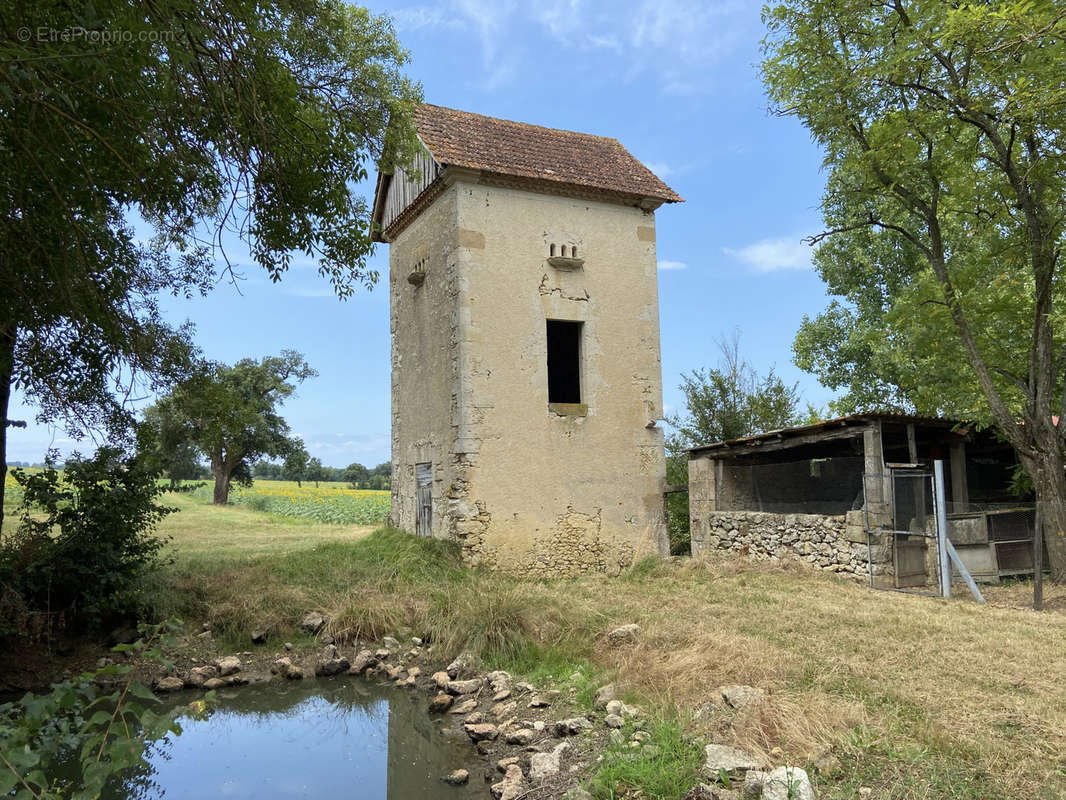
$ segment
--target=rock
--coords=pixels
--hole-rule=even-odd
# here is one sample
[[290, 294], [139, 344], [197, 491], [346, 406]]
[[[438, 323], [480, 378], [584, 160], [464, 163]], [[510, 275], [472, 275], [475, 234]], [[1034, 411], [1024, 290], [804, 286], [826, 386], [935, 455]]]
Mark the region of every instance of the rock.
[[421, 675], [421, 669], [416, 666], [408, 668], [408, 673], [409, 677], [416, 678]]
[[762, 702], [765, 698], [766, 694], [764, 690], [744, 685], [730, 685], [719, 687], [716, 691], [727, 705], [732, 708], [738, 710], [750, 704]]
[[608, 634], [608, 641], [611, 646], [619, 646], [635, 644], [639, 641], [640, 633], [640, 626], [634, 623], [623, 625], [611, 630]]
[[530, 693], [534, 692], [534, 687], [530, 683], [526, 682], [519, 682], [514, 685], [514, 689], [520, 692], [525, 693]]
[[446, 667], [446, 671], [451, 679], [457, 679], [466, 674], [470, 674], [474, 672], [477, 664], [477, 660], [474, 655], [467, 651], [464, 651]]
[[466, 714], [474, 711], [477, 707], [477, 700], [473, 698], [468, 698], [452, 708], [451, 711], [452, 714]]
[[612, 683], [601, 687], [596, 691], [594, 703], [596, 709], [602, 710], [606, 708], [609, 702], [615, 700], [616, 692], [615, 685]]
[[614, 714], [608, 714], [604, 719], [604, 723], [608, 728], [617, 729], [622, 727], [624, 723], [623, 719], [620, 715]]
[[609, 741], [613, 744], [618, 745], [622, 744], [624, 741], [624, 736], [621, 731], [616, 729], [609, 730], [608, 737]]
[[464, 719], [464, 724], [478, 724], [484, 722], [485, 718], [483, 713], [479, 711], [474, 711], [466, 716]]
[[155, 685], [156, 692], [167, 693], [181, 690], [185, 687], [185, 683], [181, 678], [173, 676], [169, 676], [158, 679]]
[[443, 690], [447, 686], [451, 679], [447, 672], [443, 671], [439, 671], [432, 674], [431, 678], [439, 689]]
[[440, 779], [444, 782], [444, 783], [455, 786], [466, 784], [469, 779], [469, 772], [464, 769], [457, 769]]
[[557, 775], [560, 770], [561, 755], [570, 748], [569, 742], [561, 742], [550, 753], [534, 753], [531, 758], [530, 769], [530, 778], [535, 783]]
[[511, 715], [517, 711], [517, 702], [512, 701], [507, 703], [498, 703], [492, 706], [491, 713], [498, 719], [502, 719]]
[[554, 732], [557, 737], [573, 736], [578, 734], [585, 730], [592, 728], [592, 723], [587, 719], [583, 717], [576, 717], [558, 721], [554, 724]]
[[373, 652], [367, 649], [363, 649], [358, 652], [350, 666], [349, 673], [357, 675], [362, 674], [368, 669], [377, 665], [378, 661]]
[[292, 680], [301, 679], [304, 677], [303, 669], [299, 665], [295, 664], [288, 657], [283, 657], [276, 660], [272, 667], [272, 671], [284, 678]]
[[[814, 800], [815, 796], [809, 777], [804, 769], [798, 767], [780, 766], [767, 773], [759, 773], [762, 777], [762, 800]], [[745, 786], [746, 794], [748, 784], [746, 779]]]
[[566, 792], [563, 796], [562, 800], [593, 800], [592, 796], [588, 791], [581, 787], [574, 787]]
[[385, 636], [382, 641], [385, 648], [392, 650], [398, 650], [401, 646], [399, 641], [395, 638], [390, 636]]
[[468, 680], [451, 680], [445, 687], [445, 691], [454, 695], [463, 695], [472, 694], [480, 690], [484, 684], [480, 677]]
[[526, 789], [525, 780], [521, 768], [517, 763], [508, 766], [503, 779], [490, 787], [491, 794], [497, 800], [516, 800], [524, 794]]
[[499, 734], [497, 727], [489, 723], [479, 723], [475, 724], [464, 724], [464, 729], [473, 742], [477, 742], [487, 740], [495, 740]]
[[311, 635], [317, 634], [326, 624], [326, 619], [318, 612], [313, 611], [306, 614], [300, 624], [301, 629], [305, 632]]
[[391, 655], [391, 651], [384, 648], [380, 648], [374, 652], [374, 656], [380, 661], [384, 661], [388, 659]]
[[620, 700], [610, 700], [605, 705], [606, 714], [621, 716], [624, 705]]
[[525, 746], [529, 745], [535, 739], [535, 732], [527, 728], [522, 728], [505, 733], [505, 742], [510, 745]]
[[315, 672], [316, 676], [333, 676], [349, 670], [350, 666], [350, 662], [340, 654], [336, 646], [332, 644], [323, 649], [315, 668]]
[[443, 693], [439, 693], [430, 702], [428, 711], [435, 713], [441, 713], [447, 710], [451, 707], [453, 701], [452, 697]]
[[320, 637], [321, 644], [330, 645], [334, 644], [334, 638], [331, 634], [326, 634]]
[[268, 624], [264, 624], [256, 628], [251, 635], [251, 640], [253, 644], [265, 644], [269, 638], [270, 632], [273, 626]]
[[859, 796], [860, 800], [869, 800], [873, 795], [873, 789], [870, 787], [859, 787]]
[[549, 707], [560, 697], [560, 692], [554, 690], [534, 695], [530, 700], [528, 706], [531, 708], [542, 708]]
[[418, 637], [411, 637], [411, 643], [417, 647], [421, 647], [424, 643], [422, 638]]
[[503, 701], [507, 699], [511, 696], [511, 689], [505, 689], [499, 691], [494, 694], [493, 698], [493, 702], [498, 703]]
[[496, 763], [497, 770], [501, 773], [506, 773], [508, 767], [512, 765], [518, 765], [520, 761], [519, 757], [516, 756], [500, 758]]
[[209, 691], [222, 688], [228, 685], [226, 680], [215, 677], [206, 680], [203, 684], [202, 688]]
[[714, 788], [706, 784], [699, 784], [691, 788], [688, 793], [684, 796], [683, 800], [718, 800], [718, 796]]
[[212, 633], [210, 630], [206, 630], [196, 635], [196, 638], [201, 640], [208, 641], [212, 640]]
[[218, 659], [213, 664], [218, 668], [220, 676], [225, 676], [233, 674], [237, 672], [241, 669], [241, 660], [235, 656], [229, 656]]
[[712, 779], [717, 778], [720, 770], [731, 772], [737, 770], [757, 770], [764, 766], [758, 759], [742, 750], [730, 746], [715, 744], [705, 746], [705, 762], [703, 768], [704, 775]]
[[283, 646], [286, 651], [292, 651], [293, 649], [293, 644], [290, 642], [285, 642]]

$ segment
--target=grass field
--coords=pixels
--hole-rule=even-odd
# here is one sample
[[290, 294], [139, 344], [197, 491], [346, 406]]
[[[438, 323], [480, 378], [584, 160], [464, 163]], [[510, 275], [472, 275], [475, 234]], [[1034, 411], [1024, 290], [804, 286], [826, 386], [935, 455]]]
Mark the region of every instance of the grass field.
[[[1066, 798], [1066, 614], [1024, 611], [1024, 586], [992, 590], [986, 607], [964, 599], [945, 601], [880, 592], [792, 565], [760, 566], [737, 560], [644, 562], [617, 580], [594, 576], [552, 583], [527, 581], [461, 568], [454, 546], [391, 532], [284, 519], [239, 507], [215, 508], [178, 497], [183, 510], [164, 521], [176, 561], [161, 578], [159, 613], [178, 614], [244, 642], [250, 629], [267, 621], [289, 636], [306, 610], [328, 612], [332, 633], [342, 642], [406, 631], [429, 637], [448, 653], [470, 646], [490, 663], [541, 680], [570, 681], [583, 697], [609, 677], [662, 719], [653, 735], [675, 741], [674, 729], [765, 752], [779, 746], [790, 763], [814, 766], [820, 797], [853, 800], [862, 786], [872, 787], [876, 798]], [[605, 779], [623, 796], [625, 785], [638, 787], [646, 798], [670, 796], [654, 788], [672, 774], [691, 773], [698, 750], [678, 743], [662, 763], [605, 766], [596, 787], [605, 798]], [[714, 686], [747, 683], [770, 691], [769, 703], [749, 714], [693, 718], [691, 712], [711, 697]], [[644, 631], [640, 645], [626, 651], [606, 647], [603, 635], [614, 625], [637, 621]], [[1048, 599], [1053, 609], [1066, 607], [1066, 592], [1051, 586]]]

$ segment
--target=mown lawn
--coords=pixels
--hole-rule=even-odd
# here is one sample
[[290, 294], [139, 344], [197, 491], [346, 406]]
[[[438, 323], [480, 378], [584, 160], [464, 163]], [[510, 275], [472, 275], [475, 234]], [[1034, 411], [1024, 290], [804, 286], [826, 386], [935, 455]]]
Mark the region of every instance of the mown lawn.
[[[643, 562], [617, 580], [596, 575], [548, 584], [462, 568], [455, 547], [395, 532], [285, 520], [241, 508], [213, 508], [180, 498], [183, 511], [164, 522], [176, 562], [161, 577], [158, 612], [212, 623], [214, 629], [239, 641], [265, 621], [285, 636], [311, 608], [329, 613], [331, 633], [343, 642], [408, 631], [431, 639], [448, 653], [467, 647], [478, 651], [489, 665], [570, 685], [587, 699], [598, 683], [613, 678], [633, 699], [654, 710], [662, 722], [654, 735], [675, 742], [674, 731], [775, 754], [773, 759], [814, 768], [819, 797], [852, 800], [865, 785], [879, 798], [1066, 798], [1066, 614], [1019, 609], [1022, 589], [1009, 589], [984, 607], [963, 598], [945, 601], [880, 592], [794, 565], [755, 565], [742, 560]], [[668, 775], [692, 771], [693, 748], [677, 743], [655, 764], [604, 767], [595, 785], [599, 796], [670, 797]], [[767, 704], [750, 713], [692, 715], [721, 684], [751, 684], [770, 692]], [[607, 647], [605, 632], [628, 621], [642, 625], [642, 642], [630, 650]], [[1052, 607], [1063, 607], [1061, 588], [1048, 590]]]

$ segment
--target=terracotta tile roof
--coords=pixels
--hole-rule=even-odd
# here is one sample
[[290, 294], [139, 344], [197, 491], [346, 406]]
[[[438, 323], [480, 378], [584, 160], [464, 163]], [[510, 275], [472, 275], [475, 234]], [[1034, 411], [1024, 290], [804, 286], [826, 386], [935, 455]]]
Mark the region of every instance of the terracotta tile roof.
[[515, 122], [423, 103], [415, 113], [415, 124], [418, 134], [438, 163], [476, 169], [503, 175], [550, 181], [671, 202], [681, 202], [681, 198], [631, 154], [615, 139]]

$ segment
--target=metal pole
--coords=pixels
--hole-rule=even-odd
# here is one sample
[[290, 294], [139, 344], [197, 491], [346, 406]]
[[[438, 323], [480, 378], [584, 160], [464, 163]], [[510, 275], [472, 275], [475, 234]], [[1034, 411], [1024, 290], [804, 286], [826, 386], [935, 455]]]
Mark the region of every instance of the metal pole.
[[1043, 539], [1043, 517], [1040, 504], [1036, 506], [1033, 542], [1034, 590], [1033, 609], [1039, 611], [1043, 610], [1043, 552], [1044, 548]]
[[944, 598], [951, 598], [951, 563], [946, 544], [947, 536], [947, 524], [946, 501], [943, 460], [934, 460], [934, 495], [936, 510], [936, 521], [939, 563], [941, 570], [941, 593]]

